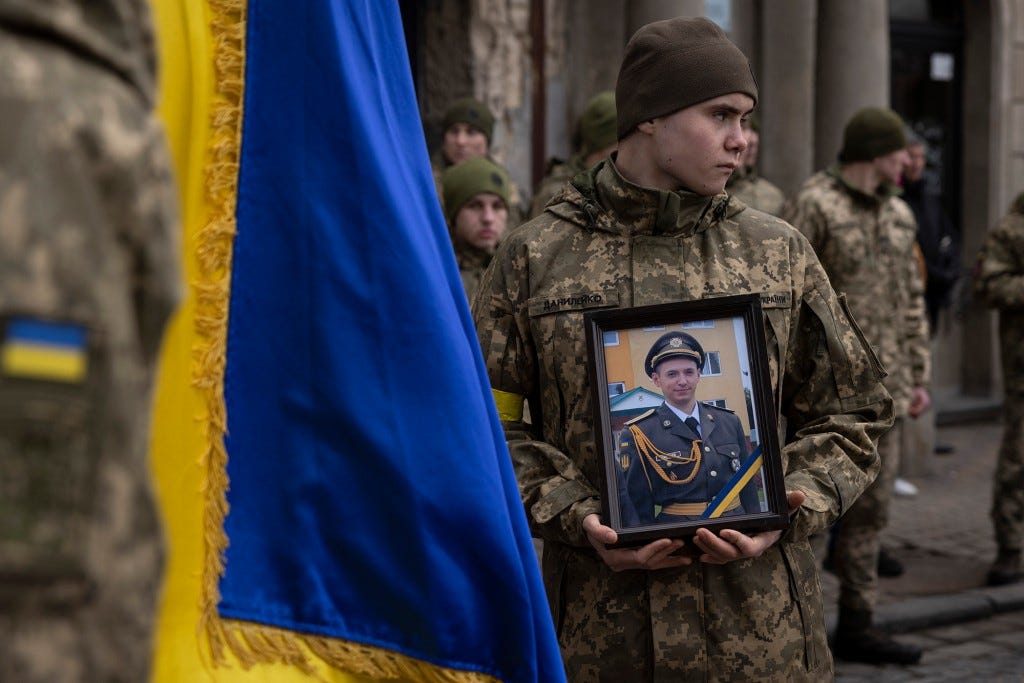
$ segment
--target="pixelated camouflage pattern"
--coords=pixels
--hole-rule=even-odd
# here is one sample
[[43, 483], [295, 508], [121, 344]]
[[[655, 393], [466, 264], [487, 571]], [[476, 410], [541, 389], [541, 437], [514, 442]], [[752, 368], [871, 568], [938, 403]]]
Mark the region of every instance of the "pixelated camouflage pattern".
[[730, 177], [726, 187], [726, 192], [738, 199], [747, 206], [780, 217], [786, 199], [782, 190], [769, 181], [759, 176], [756, 169], [738, 168]]
[[975, 270], [975, 292], [982, 300], [998, 310], [1000, 343], [1004, 390], [1004, 430], [994, 477], [993, 503], [991, 512], [997, 544], [1003, 550], [1020, 550], [1024, 545], [1024, 193], [1017, 197], [1010, 210], [989, 233], [979, 254]]
[[[522, 223], [525, 212], [523, 196], [517, 184], [510, 177], [509, 182], [509, 200], [507, 229], [511, 230]], [[443, 185], [442, 178], [445, 170], [452, 165], [444, 159], [443, 152], [439, 149], [430, 156], [432, 174], [438, 199], [444, 214]]]
[[899, 468], [900, 456], [902, 420], [898, 418], [893, 428], [879, 439], [878, 446], [881, 468], [876, 479], [849, 509], [833, 532], [833, 556], [836, 575], [840, 580], [839, 604], [853, 610], [873, 612], [878, 598], [878, 559], [881, 546], [881, 534], [889, 521], [894, 482]]
[[[640, 188], [623, 180], [609, 159], [574, 178], [559, 204], [507, 236], [486, 272], [472, 308], [493, 388], [527, 397], [533, 424], [506, 423], [506, 435], [533, 534], [545, 540], [543, 572], [568, 674], [573, 681], [822, 680], [831, 675], [818, 576], [806, 537], [829, 526], [872, 481], [878, 466], [874, 442], [892, 423], [892, 403], [880, 380], [881, 368], [837, 299], [807, 241], [787, 224], [721, 195], [712, 198]], [[718, 566], [698, 564], [673, 570], [612, 572], [589, 546], [581, 520], [602, 509], [583, 317], [586, 309], [626, 307], [755, 292], [763, 296], [770, 376], [784, 445], [782, 455], [787, 487], [808, 494], [782, 539], [759, 558]]]
[[457, 240], [453, 245], [462, 283], [468, 300], [472, 301], [487, 266], [491, 262], [492, 255], [482, 250]]
[[1010, 210], [988, 234], [979, 254], [975, 270], [975, 293], [984, 301], [999, 312], [1000, 345], [1005, 392], [1024, 395], [1024, 315], [1024, 193], [1015, 200]]
[[531, 219], [541, 214], [546, 206], [563, 188], [575, 175], [585, 170], [582, 156], [577, 154], [567, 161], [552, 159], [549, 163], [545, 174], [533, 195], [527, 219]]
[[785, 206], [782, 216], [807, 237], [823, 265], [836, 292], [846, 295], [851, 311], [889, 374], [884, 383], [893, 397], [897, 417], [906, 416], [914, 387], [928, 387], [930, 383], [930, 355], [928, 326], [924, 301], [924, 284], [918, 271], [915, 255], [916, 223], [911, 209], [904, 201], [888, 192], [867, 195], [845, 183], [839, 176], [838, 167], [814, 174]]
[[0, 190], [0, 313], [74, 322], [89, 332], [89, 366], [85, 381], [65, 384], [0, 376], [0, 567], [0, 681], [146, 681], [163, 551], [147, 466], [146, 432], [152, 371], [164, 324], [181, 294], [176, 197], [162, 133], [151, 112], [155, 64], [148, 5], [142, 0], [0, 0]]
[[1003, 407], [1004, 429], [993, 482], [993, 502], [990, 514], [993, 524], [996, 542], [1001, 550], [1024, 550], [1024, 393], [1007, 393]]

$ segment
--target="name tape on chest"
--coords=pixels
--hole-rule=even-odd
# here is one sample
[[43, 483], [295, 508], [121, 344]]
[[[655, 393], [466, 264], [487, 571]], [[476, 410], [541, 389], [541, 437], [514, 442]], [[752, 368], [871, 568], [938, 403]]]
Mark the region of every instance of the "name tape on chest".
[[567, 311], [575, 311], [618, 306], [619, 302], [618, 293], [614, 291], [582, 291], [578, 292], [552, 295], [532, 298], [529, 302], [529, 316], [535, 316]]
[[784, 292], [762, 292], [760, 295], [762, 309], [768, 309], [791, 308], [791, 292], [786, 291]]

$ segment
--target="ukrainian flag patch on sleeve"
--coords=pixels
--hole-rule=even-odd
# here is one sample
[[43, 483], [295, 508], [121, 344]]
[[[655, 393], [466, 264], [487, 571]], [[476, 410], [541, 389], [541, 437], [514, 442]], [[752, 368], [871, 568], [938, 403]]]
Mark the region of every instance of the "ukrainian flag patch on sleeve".
[[5, 376], [70, 383], [80, 383], [85, 379], [87, 368], [87, 329], [78, 324], [42, 320], [23, 317], [7, 318], [0, 344], [0, 370]]

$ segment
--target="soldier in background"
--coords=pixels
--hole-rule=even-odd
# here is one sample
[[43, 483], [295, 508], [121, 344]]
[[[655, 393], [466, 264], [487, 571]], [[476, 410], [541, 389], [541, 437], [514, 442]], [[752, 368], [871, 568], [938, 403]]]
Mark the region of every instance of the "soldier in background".
[[576, 174], [590, 167], [613, 152], [617, 146], [614, 91], [604, 91], [591, 98], [579, 119], [574, 136], [574, 146], [577, 151], [567, 162], [553, 157], [548, 163], [546, 174], [535, 191], [529, 213], [529, 219], [538, 216], [547, 204], [564, 186]]
[[147, 464], [147, 425], [152, 374], [163, 328], [180, 295], [176, 196], [162, 132], [154, 116], [155, 48], [145, 0], [0, 0], [0, 235], [0, 681], [30, 682], [146, 681], [148, 674], [155, 606], [162, 563], [161, 540]]
[[978, 258], [975, 274], [976, 294], [999, 312], [999, 334], [1005, 396], [1004, 409], [1004, 432], [994, 479], [993, 501], [991, 516], [999, 554], [988, 573], [988, 585], [1002, 585], [1019, 581], [1024, 575], [1022, 564], [1022, 546], [1024, 542], [1024, 192], [1015, 199], [1009, 211], [988, 235]]
[[[444, 209], [442, 178], [444, 172], [453, 165], [475, 158], [482, 157], [490, 158], [490, 146], [496, 118], [486, 105], [470, 97], [465, 97], [457, 100], [451, 104], [445, 114], [442, 124], [444, 129], [441, 146], [431, 157], [431, 164], [437, 193]], [[519, 225], [524, 215], [524, 209], [522, 196], [517, 186], [509, 180], [508, 203], [510, 228]]]
[[508, 217], [509, 185], [508, 175], [504, 169], [488, 159], [478, 157], [455, 165], [446, 170], [442, 177], [442, 188], [447, 221], [463, 285], [468, 299], [472, 300], [483, 273], [506, 230]]
[[907, 133], [909, 162], [903, 173], [903, 198], [913, 210], [918, 229], [917, 236], [926, 268], [925, 300], [930, 328], [933, 336], [937, 330], [939, 313], [950, 306], [953, 289], [960, 277], [960, 234], [942, 208], [940, 196], [932, 189], [928, 187], [924, 174], [927, 163], [927, 143], [908, 128]]
[[744, 123], [744, 129], [747, 140], [747, 147], [741, 159], [741, 165], [733, 173], [726, 186], [726, 190], [749, 207], [777, 216], [781, 215], [785, 199], [783, 192], [777, 186], [760, 176], [757, 169], [759, 151], [760, 129], [757, 117], [753, 115]]
[[922, 655], [919, 647], [900, 643], [871, 627], [877, 596], [880, 535], [887, 524], [894, 480], [898, 470], [901, 444], [900, 419], [919, 416], [931, 405], [928, 391], [930, 356], [922, 284], [914, 254], [916, 226], [910, 207], [896, 196], [901, 175], [908, 161], [902, 119], [892, 110], [870, 107], [858, 111], [846, 125], [838, 164], [810, 178], [782, 214], [809, 239], [837, 292], [846, 295], [850, 309], [889, 373], [884, 383], [894, 399], [897, 423], [877, 444], [883, 467], [877, 479], [841, 520], [833, 541], [834, 565], [840, 579], [839, 620], [835, 652], [843, 659], [876, 663], [916, 663]]
[[[730, 203], [723, 190], [747, 143], [740, 125], [756, 103], [757, 89], [747, 59], [718, 26], [704, 18], [682, 17], [643, 26], [627, 44], [616, 87], [618, 152], [578, 175], [541, 215], [508, 234], [488, 268], [473, 303], [474, 320], [533, 535], [544, 539], [543, 574], [567, 671], [573, 681], [736, 680], [826, 681], [832, 675], [818, 576], [807, 537], [830, 526], [873, 479], [879, 466], [874, 442], [892, 422], [892, 401], [880, 382], [879, 367], [839, 303], [810, 245], [795, 229], [774, 217]], [[689, 541], [664, 538], [634, 549], [611, 548], [619, 536], [600, 520], [603, 507], [587, 359], [585, 310], [629, 307], [751, 293], [762, 294], [773, 396], [778, 397], [780, 440], [791, 518], [789, 529], [748, 535], [729, 528], [717, 535], [702, 527]], [[521, 421], [526, 398], [533, 424]]]

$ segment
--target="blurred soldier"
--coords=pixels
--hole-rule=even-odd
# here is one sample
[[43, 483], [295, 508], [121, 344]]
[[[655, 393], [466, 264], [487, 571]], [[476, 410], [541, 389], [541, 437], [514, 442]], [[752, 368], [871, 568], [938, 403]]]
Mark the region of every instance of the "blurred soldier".
[[534, 194], [530, 209], [529, 219], [539, 215], [547, 204], [564, 186], [576, 174], [590, 167], [613, 152], [617, 145], [614, 91], [605, 91], [593, 97], [588, 103], [577, 124], [577, 128], [574, 134], [574, 147], [578, 150], [567, 162], [554, 158], [549, 161], [546, 173]]
[[[795, 229], [776, 218], [731, 203], [723, 190], [746, 145], [740, 122], [754, 107], [758, 92], [746, 58], [717, 25], [707, 19], [682, 17], [643, 26], [627, 44], [616, 87], [618, 152], [574, 177], [557, 202], [502, 241], [472, 305], [478, 334], [533, 533], [544, 540], [543, 572], [567, 670], [574, 681], [735, 680], [826, 680], [832, 675], [818, 576], [807, 536], [829, 527], [874, 478], [878, 465], [874, 441], [892, 422], [891, 399], [880, 382], [880, 368], [839, 303], [809, 244]], [[792, 519], [788, 530], [746, 534], [729, 528], [717, 535], [702, 527], [690, 540], [661, 538], [636, 549], [609, 548], [619, 536], [600, 520], [603, 508], [587, 356], [585, 311], [752, 293], [762, 295], [772, 389], [780, 412], [777, 428], [791, 437], [781, 452]], [[532, 425], [520, 420], [527, 398]]]
[[1008, 213], [988, 235], [978, 258], [975, 282], [977, 294], [991, 306], [999, 310], [1000, 348], [1005, 396], [1004, 411], [1004, 432], [994, 479], [993, 505], [991, 514], [999, 554], [988, 575], [988, 585], [1001, 585], [1019, 581], [1022, 577], [1022, 545], [1024, 541], [1024, 192], [1017, 197]]
[[162, 559], [161, 542], [147, 468], [147, 426], [151, 377], [164, 325], [179, 297], [178, 232], [174, 188], [161, 130], [153, 116], [155, 56], [147, 3], [142, 0], [0, 0], [0, 212], [0, 559], [0, 680], [24, 682], [145, 681], [148, 674], [152, 627]]
[[[444, 130], [441, 147], [432, 155], [431, 162], [437, 193], [443, 208], [443, 197], [442, 176], [445, 170], [454, 165], [473, 158], [484, 157], [490, 158], [490, 147], [495, 121], [494, 115], [486, 105], [470, 97], [466, 97], [453, 102], [445, 114], [443, 121]], [[521, 222], [524, 214], [523, 202], [518, 187], [509, 180], [508, 200], [509, 218], [509, 225], [515, 227]]]
[[960, 275], [960, 237], [959, 232], [943, 210], [940, 197], [934, 189], [928, 187], [924, 174], [927, 163], [927, 144], [908, 128], [907, 133], [909, 162], [903, 173], [903, 197], [913, 211], [917, 225], [917, 239], [926, 265], [926, 279], [925, 300], [930, 328], [933, 335], [937, 329], [939, 312], [949, 306], [953, 289]]
[[443, 194], [447, 220], [463, 285], [468, 297], [471, 301], [482, 275], [507, 227], [509, 193], [508, 176], [504, 169], [488, 159], [477, 157], [451, 167], [445, 171], [442, 177]]
[[781, 214], [785, 199], [783, 192], [771, 182], [761, 177], [757, 170], [757, 165], [759, 150], [759, 125], [756, 116], [751, 116], [744, 124], [747, 146], [741, 161], [741, 166], [736, 169], [726, 186], [727, 192], [750, 207], [777, 216]]
[[838, 165], [812, 176], [784, 211], [784, 217], [808, 237], [837, 292], [846, 296], [851, 310], [889, 373], [884, 383], [893, 396], [897, 423], [877, 444], [883, 467], [876, 481], [844, 516], [834, 535], [834, 561], [841, 583], [837, 655], [846, 660], [912, 664], [920, 659], [921, 650], [915, 646], [901, 644], [871, 627], [876, 602], [880, 535], [887, 523], [894, 481], [899, 462], [901, 442], [899, 420], [906, 416], [917, 417], [930, 406], [928, 384], [930, 359], [922, 284], [914, 254], [916, 227], [911, 209], [897, 197], [899, 179], [908, 160], [902, 119], [889, 109], [865, 108], [856, 113], [846, 125]]

